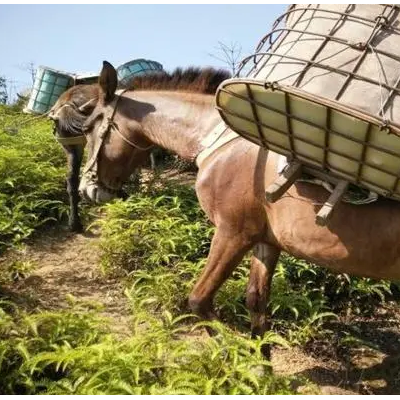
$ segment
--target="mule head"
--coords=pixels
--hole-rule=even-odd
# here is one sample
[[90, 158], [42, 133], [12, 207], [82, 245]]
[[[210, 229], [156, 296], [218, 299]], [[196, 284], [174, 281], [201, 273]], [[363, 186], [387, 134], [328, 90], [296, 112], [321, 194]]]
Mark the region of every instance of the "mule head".
[[79, 188], [81, 195], [88, 200], [98, 203], [109, 201], [121, 193], [122, 186], [136, 168], [148, 159], [152, 145], [141, 133], [140, 115], [141, 113], [139, 103], [115, 91], [117, 87], [117, 72], [110, 63], [104, 60], [102, 70], [99, 77], [99, 85], [97, 85], [98, 95], [95, 107], [85, 121], [82, 127], [87, 139], [88, 156]]

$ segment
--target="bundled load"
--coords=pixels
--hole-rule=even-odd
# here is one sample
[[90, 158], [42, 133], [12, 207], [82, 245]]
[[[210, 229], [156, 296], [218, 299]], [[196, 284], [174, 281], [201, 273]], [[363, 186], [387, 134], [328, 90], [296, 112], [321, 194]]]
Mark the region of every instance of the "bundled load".
[[[302, 171], [338, 185], [342, 193], [350, 183], [400, 201], [400, 7], [395, 5], [299, 5], [295, 4], [276, 20], [271, 31], [260, 42], [254, 54], [242, 61], [237, 77], [223, 82], [219, 87], [216, 97], [217, 107], [226, 124], [240, 135], [257, 144], [287, 157], [291, 164], [289, 174], [293, 182], [301, 166]], [[276, 187], [289, 184], [277, 181]]]

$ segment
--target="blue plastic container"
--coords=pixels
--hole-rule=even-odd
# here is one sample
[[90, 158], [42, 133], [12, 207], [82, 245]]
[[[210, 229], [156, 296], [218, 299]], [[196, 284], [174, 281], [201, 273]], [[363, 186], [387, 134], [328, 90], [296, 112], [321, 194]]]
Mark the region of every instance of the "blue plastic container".
[[39, 114], [43, 114], [49, 111], [63, 92], [74, 84], [74, 76], [66, 72], [56, 70], [43, 66], [39, 66], [37, 70], [33, 87], [27, 106], [24, 108], [24, 112]]
[[158, 62], [152, 60], [140, 59], [136, 59], [125, 63], [117, 68], [118, 79], [120, 84], [124, 86], [129, 84], [129, 81], [135, 77], [135, 76], [147, 74], [157, 72], [163, 72], [163, 66]]

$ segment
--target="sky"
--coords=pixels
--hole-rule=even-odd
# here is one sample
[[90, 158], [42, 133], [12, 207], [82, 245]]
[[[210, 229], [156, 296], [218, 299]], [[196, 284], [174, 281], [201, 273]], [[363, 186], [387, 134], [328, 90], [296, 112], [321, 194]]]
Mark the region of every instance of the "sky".
[[208, 54], [220, 54], [216, 49], [219, 41], [229, 45], [236, 42], [241, 45], [243, 57], [252, 53], [258, 42], [270, 29], [273, 22], [286, 8], [285, 4], [223, 5], [153, 5], [126, 4], [118, 5], [4, 5], [0, 6], [0, 76], [5, 76], [13, 93], [32, 86], [31, 76], [27, 67], [31, 63], [73, 73], [98, 73], [101, 68], [103, 59], [109, 61], [116, 67], [135, 58], [146, 58], [160, 62], [168, 72], [176, 67], [197, 66], [211, 66], [220, 67], [224, 65]]

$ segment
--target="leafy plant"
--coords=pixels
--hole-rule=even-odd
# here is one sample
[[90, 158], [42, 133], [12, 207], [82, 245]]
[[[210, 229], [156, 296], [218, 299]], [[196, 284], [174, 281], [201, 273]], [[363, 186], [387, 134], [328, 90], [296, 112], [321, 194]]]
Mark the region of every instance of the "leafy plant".
[[[294, 392], [290, 387], [291, 378], [276, 377], [271, 371], [270, 364], [261, 355], [262, 344], [277, 342], [285, 346], [285, 341], [276, 334], [271, 334], [262, 339], [254, 341], [229, 330], [219, 323], [198, 323], [193, 326], [184, 324], [187, 319], [194, 320], [192, 315], [175, 316], [165, 309], [158, 317], [147, 312], [135, 297], [132, 307], [135, 311], [132, 322], [133, 335], [128, 339], [123, 339], [107, 333], [107, 325], [91, 310], [77, 304], [69, 311], [57, 313], [45, 312], [32, 315], [18, 314], [13, 316], [1, 309], [0, 340], [0, 389], [3, 394], [33, 394], [37, 393], [56, 394], [289, 394]], [[201, 338], [205, 325], [211, 326], [217, 335], [211, 338]]]
[[[35, 360], [43, 353], [53, 352], [59, 348], [71, 350], [98, 342], [104, 333], [104, 321], [97, 316], [95, 310], [90, 310], [87, 306], [75, 305], [71, 311], [63, 312], [45, 312], [29, 315], [20, 311], [10, 303], [2, 302], [0, 310], [0, 392], [4, 394], [32, 394], [41, 390], [43, 379], [60, 379], [60, 366], [56, 364], [49, 364], [44, 368], [39, 368]], [[11, 308], [11, 312], [5, 311]]]
[[32, 121], [28, 124], [23, 123], [28, 120], [26, 115], [12, 111], [6, 106], [0, 106], [0, 250], [11, 245], [19, 244], [39, 228], [50, 221], [63, 219], [66, 215], [68, 207], [65, 187], [66, 165], [65, 156], [61, 148], [52, 135], [50, 123], [46, 121]]
[[213, 229], [209, 226], [201, 212], [192, 189], [177, 185], [172, 185], [169, 189], [170, 193], [176, 190], [175, 195], [171, 195], [164, 190], [157, 189], [148, 195], [141, 193], [134, 194], [125, 202], [117, 201], [104, 207], [106, 217], [94, 223], [100, 226], [102, 231], [101, 247], [103, 255], [103, 265], [106, 270], [123, 271], [130, 272], [140, 269], [150, 270], [162, 267], [170, 267], [179, 262], [196, 262], [206, 256], [210, 241], [210, 236]]
[[292, 287], [301, 292], [307, 294], [307, 298], [315, 303], [319, 301], [321, 306], [329, 308], [336, 312], [353, 313], [362, 313], [371, 312], [377, 304], [381, 303], [391, 297], [391, 282], [383, 280], [378, 281], [368, 278], [363, 278], [353, 277], [346, 274], [336, 274], [325, 269], [287, 255], [282, 257], [282, 268], [280, 276], [284, 270], [285, 279]]
[[2, 272], [0, 276], [0, 283], [5, 284], [17, 281], [25, 278], [35, 269], [35, 265], [31, 261], [23, 260], [13, 260], [9, 262], [5, 262], [2, 267]]

